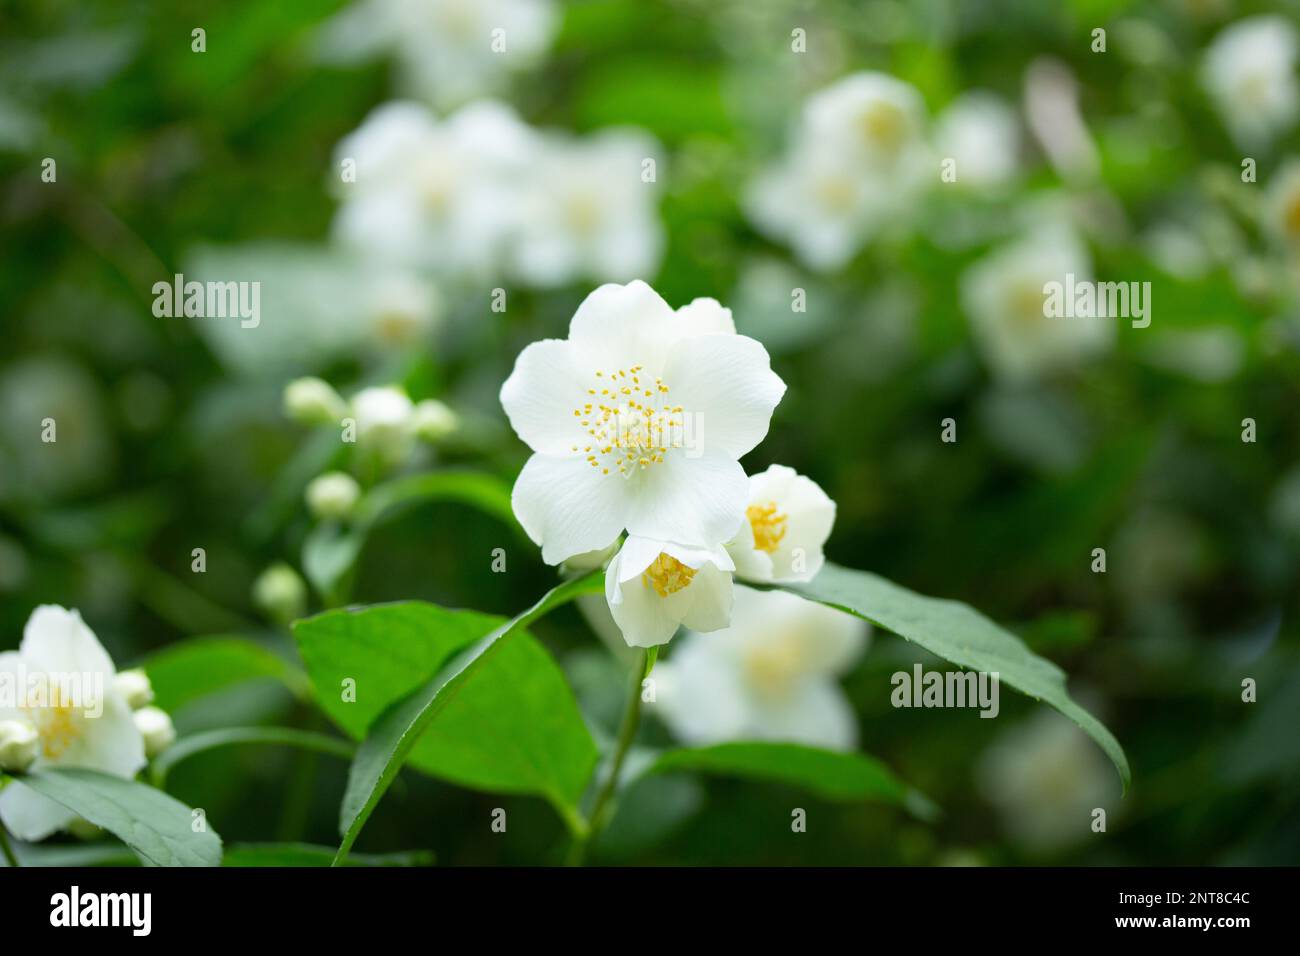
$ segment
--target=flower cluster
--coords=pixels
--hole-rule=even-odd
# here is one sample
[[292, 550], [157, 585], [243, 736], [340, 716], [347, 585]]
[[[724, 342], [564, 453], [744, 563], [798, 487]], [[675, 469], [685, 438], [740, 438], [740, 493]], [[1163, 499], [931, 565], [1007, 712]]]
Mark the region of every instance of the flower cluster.
[[[154, 695], [148, 678], [142, 670], [117, 672], [113, 661], [78, 612], [51, 605], [37, 607], [26, 624], [19, 651], [0, 653], [0, 770], [23, 772], [49, 766], [84, 767], [130, 779], [175, 739], [175, 733], [169, 715], [151, 704]], [[0, 823], [21, 839], [35, 841], [77, 823], [77, 814], [29, 788], [11, 785], [0, 791]]]
[[835, 505], [813, 481], [779, 465], [749, 478], [737, 461], [761, 442], [785, 389], [761, 343], [737, 333], [730, 311], [711, 299], [698, 299], [675, 311], [645, 282], [600, 286], [587, 297], [571, 320], [568, 339], [535, 341], [522, 352], [501, 391], [501, 403], [515, 431], [534, 451], [514, 485], [514, 512], [549, 564], [593, 567], [608, 562], [605, 591], [609, 609], [628, 645], [646, 647], [667, 643], [682, 625], [697, 631], [715, 631], [729, 625], [734, 577], [766, 582], [809, 580], [822, 565], [822, 548], [834, 520]]
[[758, 228], [773, 239], [787, 243], [807, 267], [825, 272], [843, 267], [861, 247], [904, 214], [926, 189], [941, 181], [939, 159], [952, 160], [955, 185], [976, 188], [996, 187], [1006, 182], [1016, 173], [1020, 134], [1015, 112], [994, 94], [976, 91], [954, 102], [930, 131], [923, 99], [914, 87], [885, 73], [855, 73], [812, 95], [804, 104], [791, 135], [789, 151], [751, 183], [746, 198], [747, 213]]
[[660, 146], [639, 131], [609, 130], [583, 138], [530, 128], [504, 103], [479, 100], [441, 121], [419, 103], [403, 101], [379, 106], [336, 150], [342, 205], [333, 224], [336, 239], [363, 254], [450, 278], [507, 278], [526, 285], [548, 288], [581, 279], [623, 281], [655, 270], [664, 240], [655, 207]]

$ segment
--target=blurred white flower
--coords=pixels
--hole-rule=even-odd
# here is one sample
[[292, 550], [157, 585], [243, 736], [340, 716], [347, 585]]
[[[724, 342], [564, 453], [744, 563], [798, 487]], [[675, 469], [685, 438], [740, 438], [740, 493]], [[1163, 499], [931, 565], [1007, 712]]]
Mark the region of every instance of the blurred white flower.
[[310, 512], [317, 518], [339, 520], [346, 518], [350, 515], [361, 495], [360, 486], [352, 476], [344, 472], [334, 471], [319, 475], [308, 484], [305, 495]]
[[434, 399], [427, 399], [415, 404], [412, 415], [412, 429], [415, 435], [425, 441], [435, 443], [440, 441], [456, 431], [459, 426], [459, 418], [454, 411], [442, 402]]
[[935, 129], [935, 150], [939, 158], [956, 160], [956, 185], [981, 189], [999, 186], [1009, 182], [1018, 172], [1020, 144], [1020, 128], [1016, 113], [1000, 96], [984, 91], [975, 91], [962, 94], [937, 119]]
[[1106, 807], [1116, 795], [1113, 773], [1101, 752], [1084, 733], [1065, 717], [1044, 708], [1031, 719], [1004, 732], [982, 757], [976, 772], [980, 788], [998, 810], [1004, 827], [1013, 839], [1034, 851], [1048, 851], [1062, 848], [1091, 834], [1092, 810]]
[[630, 535], [606, 570], [606, 598], [612, 616], [629, 646], [648, 647], [667, 643], [682, 624], [698, 631], [713, 631], [727, 626], [732, 606], [732, 561], [723, 548], [692, 547]]
[[711, 300], [699, 300], [675, 313], [646, 283], [606, 284], [591, 292], [572, 317], [568, 339], [534, 342], [521, 353], [499, 396], [513, 429], [534, 451], [515, 484], [512, 499], [515, 515], [551, 565], [607, 546], [622, 533], [710, 549], [733, 537], [743, 520], [749, 484], [737, 459], [761, 442], [786, 385], [770, 369], [769, 357], [760, 343], [735, 333], [729, 312]]
[[858, 740], [855, 714], [835, 679], [853, 666], [865, 650], [871, 626], [860, 619], [780, 591], [761, 592], [737, 586], [730, 626], [706, 636], [689, 633], [654, 671], [656, 693], [653, 707], [680, 740], [694, 746], [741, 739], [780, 740], [840, 750], [852, 749]]
[[[23, 692], [16, 707], [0, 704], [0, 720], [28, 722], [39, 735], [39, 750], [30, 769], [48, 766], [83, 767], [130, 779], [146, 764], [144, 742], [134, 723], [131, 708], [116, 687], [114, 662], [77, 612], [51, 605], [37, 607], [27, 621], [19, 651], [0, 653], [0, 673]], [[0, 790], [0, 821], [19, 839], [38, 841], [72, 824], [77, 814], [19, 783]], [[31, 697], [28, 693], [31, 675], [42, 675], [44, 692]]]
[[547, 135], [536, 157], [535, 186], [526, 192], [513, 254], [515, 271], [528, 283], [544, 287], [564, 284], [580, 278], [624, 282], [656, 272], [665, 238], [656, 211], [657, 182], [642, 177], [649, 159], [654, 165], [656, 178], [662, 161], [659, 145], [643, 133], [615, 130], [580, 139], [560, 134]]
[[1065, 283], [1071, 273], [1075, 282], [1091, 281], [1091, 260], [1083, 243], [1068, 228], [1040, 226], [1024, 238], [993, 252], [972, 266], [962, 278], [962, 300], [972, 324], [975, 341], [998, 377], [1013, 383], [1028, 381], [1053, 370], [1075, 366], [1112, 347], [1117, 319], [1104, 316], [1048, 316], [1045, 307], [1048, 282]]
[[117, 673], [114, 683], [117, 690], [132, 710], [137, 710], [152, 703], [154, 699], [154, 692], [149, 678], [143, 669], [137, 668]]
[[356, 440], [359, 447], [377, 454], [386, 462], [397, 463], [405, 459], [411, 449], [414, 437], [413, 424], [414, 405], [405, 392], [398, 388], [386, 386], [364, 388], [353, 396], [350, 403], [350, 411], [356, 427]]
[[304, 377], [290, 382], [285, 388], [283, 394], [283, 407], [288, 417], [302, 424], [336, 424], [346, 414], [347, 405], [332, 386], [323, 380], [315, 377]]
[[772, 465], [766, 471], [749, 477], [749, 501], [740, 531], [726, 546], [735, 563], [737, 576], [761, 582], [811, 581], [824, 563], [823, 547], [833, 527], [836, 505], [815, 482], [786, 466]]
[[1280, 15], [1261, 15], [1240, 20], [1228, 26], [1216, 36], [1206, 53], [1202, 68], [1202, 81], [1229, 131], [1241, 147], [1265, 146], [1278, 134], [1293, 125], [1300, 110], [1300, 92], [1296, 80], [1297, 36], [1295, 27]]
[[797, 134], [806, 148], [831, 151], [862, 163], [867, 168], [886, 174], [892, 174], [917, 157], [924, 147], [925, 104], [918, 91], [907, 83], [882, 73], [863, 72], [851, 75], [812, 95], [804, 106], [801, 126]]
[[1266, 202], [1266, 223], [1271, 232], [1286, 243], [1300, 244], [1300, 159], [1292, 157], [1286, 161], [1270, 182]]
[[441, 123], [419, 103], [400, 101], [381, 105], [335, 148], [336, 171], [355, 163], [355, 182], [341, 181], [338, 190], [342, 202], [334, 222], [334, 236], [348, 247], [385, 262], [417, 266], [452, 275], [495, 275], [502, 267], [538, 148], [535, 133], [506, 105], [488, 100], [465, 107]]
[[360, 0], [325, 24], [319, 43], [324, 60], [345, 63], [370, 58], [380, 53], [391, 53], [397, 62], [400, 85], [410, 94], [425, 98], [442, 107], [455, 105], [479, 95], [500, 91], [509, 75], [532, 65], [549, 46], [558, 24], [558, 9], [553, 0]]
[[133, 719], [136, 727], [143, 738], [146, 756], [151, 759], [161, 753], [175, 741], [176, 733], [172, 720], [166, 712], [154, 706], [145, 706], [134, 712]]
[[442, 303], [436, 288], [429, 282], [408, 272], [393, 271], [382, 273], [376, 276], [369, 294], [368, 313], [375, 338], [388, 345], [409, 345], [427, 339], [442, 317]]

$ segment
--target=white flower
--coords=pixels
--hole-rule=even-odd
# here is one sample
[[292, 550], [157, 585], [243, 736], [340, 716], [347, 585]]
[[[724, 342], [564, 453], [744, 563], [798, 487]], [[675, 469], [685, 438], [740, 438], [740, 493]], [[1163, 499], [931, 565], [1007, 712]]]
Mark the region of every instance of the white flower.
[[404, 391], [396, 387], [366, 387], [353, 396], [351, 402], [351, 415], [355, 422], [357, 443], [360, 447], [375, 450], [385, 461], [396, 462], [404, 459], [412, 446], [414, 405]]
[[0, 720], [0, 770], [14, 772], [25, 772], [35, 760], [40, 750], [40, 736], [33, 724], [28, 719]]
[[713, 631], [727, 626], [732, 606], [732, 560], [722, 548], [692, 547], [630, 535], [606, 570], [606, 598], [611, 613], [629, 646], [648, 647], [667, 643], [682, 624], [698, 631]]
[[530, 179], [536, 135], [504, 104], [485, 100], [465, 107], [441, 123], [424, 107], [414, 102], [393, 102], [381, 106], [336, 147], [336, 170], [355, 163], [355, 182], [341, 182], [338, 190], [343, 201], [334, 221], [334, 235], [345, 244], [388, 263], [418, 266], [453, 275], [488, 276], [500, 271]]
[[313, 377], [295, 379], [287, 385], [283, 394], [283, 403], [286, 414], [295, 421], [305, 424], [327, 424], [339, 422], [346, 410], [346, 405], [333, 387], [321, 379]]
[[436, 288], [426, 281], [410, 273], [401, 271], [384, 271], [374, 277], [369, 295], [370, 315], [374, 336], [382, 342], [392, 345], [408, 345], [425, 339], [436, 326], [442, 314], [442, 304]]
[[962, 301], [970, 318], [975, 341], [998, 376], [1010, 382], [1023, 382], [1057, 369], [1074, 366], [1110, 348], [1115, 337], [1116, 318], [1104, 316], [1049, 316], [1046, 311], [1048, 283], [1066, 284], [1071, 273], [1076, 283], [1091, 281], [1091, 263], [1085, 246], [1065, 228], [1040, 227], [1026, 238], [997, 250], [971, 267], [962, 279]]
[[761, 441], [786, 386], [770, 369], [769, 358], [761, 343], [735, 333], [730, 313], [712, 300], [699, 300], [675, 312], [645, 283], [637, 281], [624, 286], [605, 284], [591, 293], [574, 314], [567, 339], [535, 341], [522, 352], [501, 391], [501, 402], [514, 430], [534, 451], [515, 484], [511, 501], [516, 515], [549, 564], [607, 546], [622, 533], [695, 547], [712, 548], [733, 537], [742, 523], [749, 485], [737, 460]]
[[455, 412], [444, 403], [434, 399], [427, 399], [416, 404], [413, 411], [412, 428], [415, 434], [423, 440], [430, 442], [438, 442], [455, 432], [459, 426], [459, 419]]
[[558, 23], [558, 10], [553, 0], [360, 0], [327, 23], [320, 43], [325, 60], [347, 63], [372, 56], [382, 51], [391, 51], [398, 64], [400, 85], [413, 95], [420, 95], [441, 106], [454, 105], [476, 96], [500, 90], [509, 75], [533, 64], [548, 47]]
[[114, 681], [116, 689], [132, 710], [137, 710], [151, 703], [154, 699], [154, 692], [149, 678], [143, 669], [137, 668], [118, 672]]
[[997, 95], [982, 91], [965, 93], [953, 102], [936, 121], [935, 135], [937, 155], [944, 159], [953, 158], [956, 163], [956, 185], [987, 188], [1005, 184], [1015, 176], [1019, 165], [1020, 129], [1015, 111]]
[[305, 495], [310, 512], [318, 518], [339, 520], [347, 517], [352, 511], [360, 497], [361, 489], [356, 480], [345, 472], [335, 471], [323, 474], [314, 479], [308, 484]]
[[831, 151], [862, 162], [871, 168], [890, 173], [914, 158], [923, 144], [925, 105], [920, 93], [909, 84], [882, 73], [863, 72], [851, 75], [812, 95], [804, 106], [800, 135], [813, 148]]
[[176, 733], [172, 721], [167, 713], [157, 707], [147, 706], [136, 711], [133, 716], [134, 722], [144, 741], [146, 756], [151, 759], [163, 751], [175, 741]]
[[[39, 735], [40, 750], [31, 766], [34, 771], [45, 766], [83, 767], [130, 779], [145, 765], [144, 742], [132, 718], [131, 708], [116, 687], [114, 662], [77, 612], [46, 604], [35, 609], [27, 622], [18, 652], [0, 653], [0, 674], [22, 691], [14, 708], [0, 704], [0, 720], [24, 720], [30, 722]], [[77, 815], [29, 788], [13, 784], [0, 791], [0, 820], [15, 836], [28, 841], [40, 840], [68, 826]]]
[[824, 563], [823, 547], [833, 527], [836, 505], [815, 482], [785, 466], [772, 464], [765, 472], [749, 477], [749, 498], [740, 532], [725, 546], [735, 563], [737, 576], [761, 582], [791, 582], [812, 580]]
[[1279, 15], [1253, 16], [1233, 23], [1217, 35], [1206, 54], [1202, 69], [1202, 81], [1234, 139], [1243, 147], [1266, 145], [1278, 133], [1290, 127], [1300, 111], [1300, 93], [1296, 79], [1297, 37], [1295, 27]]
[[661, 163], [659, 145], [641, 133], [610, 130], [582, 140], [558, 134], [548, 136], [536, 160], [536, 187], [530, 190], [520, 215], [520, 230], [514, 250], [515, 271], [527, 282], [544, 287], [564, 284], [580, 278], [624, 282], [656, 271], [664, 242], [663, 230], [656, 215], [657, 184], [642, 179], [645, 160]]
[[863, 654], [871, 627], [860, 619], [780, 591], [761, 592], [737, 586], [730, 626], [707, 635], [688, 634], [655, 669], [655, 710], [680, 740], [694, 746], [741, 739], [782, 740], [833, 749], [853, 749], [857, 740], [856, 719], [848, 700], [836, 682]]

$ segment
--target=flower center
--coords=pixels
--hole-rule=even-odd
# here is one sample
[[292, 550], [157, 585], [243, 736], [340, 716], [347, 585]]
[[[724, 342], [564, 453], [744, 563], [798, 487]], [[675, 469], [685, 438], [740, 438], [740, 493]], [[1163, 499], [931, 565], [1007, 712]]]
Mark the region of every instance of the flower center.
[[1021, 282], [1014, 285], [1010, 292], [1009, 298], [1010, 310], [1015, 324], [1025, 328], [1037, 327], [1045, 319], [1045, 296], [1040, 286], [1029, 283]]
[[1284, 227], [1289, 237], [1300, 237], [1300, 192], [1297, 192], [1286, 205], [1284, 220]]
[[43, 755], [48, 759], [54, 760], [63, 754], [82, 734], [81, 724], [76, 718], [76, 707], [70, 694], [64, 695], [64, 689], [58, 682], [46, 679], [44, 688], [48, 701], [47, 705], [30, 708], [23, 708], [35, 727], [40, 738]]
[[601, 221], [601, 206], [598, 198], [586, 192], [570, 196], [564, 207], [566, 221], [573, 232], [582, 237], [588, 237], [595, 233]]
[[586, 445], [571, 445], [571, 451], [584, 453], [589, 464], [606, 475], [616, 473], [625, 476], [663, 462], [668, 449], [683, 447], [683, 407], [668, 405], [669, 387], [659, 378], [650, 379], [642, 375], [643, 365], [608, 372], [596, 370], [594, 385], [587, 389], [588, 401], [573, 409], [573, 414], [586, 434]]
[[840, 175], [828, 175], [821, 178], [815, 185], [815, 195], [825, 209], [832, 212], [841, 212], [849, 210], [855, 205], [857, 198], [856, 184], [849, 177]]
[[756, 549], [770, 554], [775, 552], [786, 533], [788, 516], [778, 511], [776, 502], [770, 502], [759, 504], [754, 504], [747, 507], [746, 514], [752, 529]]
[[664, 598], [685, 588], [691, 583], [696, 571], [666, 553], [660, 553], [642, 574], [643, 582], [655, 590], [659, 597]]
[[804, 655], [798, 643], [793, 640], [787, 639], [758, 645], [750, 649], [744, 658], [745, 672], [750, 684], [766, 697], [779, 698], [787, 694], [795, 678], [802, 672]]
[[901, 146], [906, 130], [906, 121], [901, 110], [889, 103], [879, 102], [868, 107], [861, 116], [861, 129], [870, 143], [888, 152], [894, 152]]

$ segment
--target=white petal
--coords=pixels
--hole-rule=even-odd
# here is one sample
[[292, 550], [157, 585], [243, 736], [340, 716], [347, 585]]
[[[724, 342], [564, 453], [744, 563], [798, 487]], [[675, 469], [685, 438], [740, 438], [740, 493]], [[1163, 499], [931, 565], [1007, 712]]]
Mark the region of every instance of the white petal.
[[668, 342], [676, 337], [674, 313], [660, 296], [644, 282], [638, 280], [625, 285], [605, 284], [592, 291], [581, 304], [571, 320], [569, 339], [579, 349], [583, 359], [593, 364], [592, 373], [600, 368], [606, 372], [638, 364], [657, 375], [662, 368]]
[[733, 458], [738, 458], [754, 448], [767, 434], [773, 411], [785, 392], [785, 384], [771, 369], [768, 353], [758, 341], [739, 335], [708, 335], [682, 340], [670, 349], [663, 373], [672, 401], [684, 408], [706, 448], [723, 450]]
[[629, 647], [649, 647], [668, 643], [677, 631], [688, 604], [687, 588], [662, 598], [638, 576], [619, 581], [618, 558], [616, 557], [606, 574], [606, 597], [610, 612]]
[[647, 707], [668, 725], [676, 737], [687, 744], [697, 746], [737, 739], [751, 722], [749, 700], [731, 662], [711, 652], [705, 638], [687, 636], [680, 646], [675, 646], [670, 659], [658, 665], [653, 674], [656, 689], [655, 700]]
[[514, 369], [501, 388], [500, 401], [514, 430], [534, 451], [557, 456], [567, 456], [576, 442], [587, 437], [578, 424], [573, 412], [588, 400], [583, 384], [593, 371], [575, 368], [573, 347], [565, 340], [547, 339], [530, 344], [518, 356]]
[[78, 816], [60, 804], [26, 787], [19, 781], [15, 781], [0, 791], [0, 821], [15, 837], [30, 842], [39, 841], [69, 826]]
[[736, 330], [731, 311], [712, 298], [697, 298], [687, 305], [679, 308], [677, 312], [682, 336], [689, 337], [714, 334], [734, 335]]
[[842, 690], [830, 681], [810, 680], [801, 684], [791, 696], [778, 704], [756, 709], [752, 732], [760, 739], [788, 741], [835, 750], [852, 750], [857, 744], [857, 723], [855, 715]]
[[[683, 623], [690, 622], [697, 630], [710, 630], [726, 626], [731, 604], [731, 561], [722, 549], [694, 548], [630, 535], [606, 572], [606, 595], [610, 611], [629, 646], [647, 647], [667, 643]], [[665, 554], [696, 570], [690, 584], [663, 597], [642, 577], [643, 573], [660, 554]]]
[[[750, 478], [750, 502], [756, 504], [775, 503], [780, 513], [786, 516], [785, 533], [771, 557], [773, 581], [807, 581], [812, 579], [824, 563], [823, 547], [833, 527], [837, 506], [815, 482], [785, 466], [773, 465], [765, 472]], [[798, 555], [799, 570], [795, 569]]]
[[513, 489], [512, 504], [516, 516], [532, 540], [542, 545], [544, 562], [556, 565], [570, 557], [605, 547], [623, 531], [629, 493], [628, 483], [617, 477], [602, 475], [581, 457], [563, 458], [534, 454], [525, 465]]
[[708, 451], [694, 458], [692, 452], [676, 449], [668, 451], [664, 461], [635, 474], [626, 484], [634, 491], [626, 526], [629, 534], [665, 541], [711, 547], [734, 536], [743, 521], [748, 487], [742, 468], [735, 460], [722, 452]]
[[682, 621], [683, 625], [697, 632], [717, 631], [728, 626], [732, 609], [733, 593], [733, 577], [731, 573], [723, 570], [714, 564], [707, 564], [699, 569], [684, 592], [691, 596], [691, 603]]
[[26, 624], [19, 650], [29, 669], [51, 673], [100, 674], [110, 678], [116, 671], [112, 660], [89, 627], [83, 622], [79, 613], [53, 605], [41, 605], [33, 611]]

